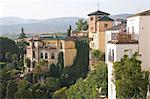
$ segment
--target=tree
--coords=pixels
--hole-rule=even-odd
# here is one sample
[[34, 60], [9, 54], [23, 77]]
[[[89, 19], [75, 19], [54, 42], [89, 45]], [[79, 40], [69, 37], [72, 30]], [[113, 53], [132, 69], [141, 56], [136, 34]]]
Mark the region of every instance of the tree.
[[25, 59], [25, 65], [26, 63], [27, 67], [30, 67], [31, 63], [30, 59], [28, 58]]
[[107, 91], [108, 87], [108, 72], [107, 65], [100, 61], [95, 64], [96, 70], [92, 71], [90, 74], [88, 79], [91, 79], [91, 82], [93, 79], [96, 83], [98, 88], [101, 88], [101, 93], [99, 94], [106, 95], [108, 94], [108, 89]]
[[52, 98], [53, 98], [56, 99], [54, 98], [62, 99], [66, 99], [67, 98], [65, 93], [67, 89], [67, 87], [64, 87], [60, 89], [55, 91], [52, 96]]
[[98, 50], [92, 50], [91, 52], [92, 58], [96, 58], [94, 59], [104, 61], [105, 59], [105, 53], [101, 52]]
[[7, 52], [14, 54], [19, 54], [19, 48], [18, 47], [13, 40], [9, 39], [5, 37], [0, 37], [0, 61], [3, 62], [4, 61], [5, 62], [6, 61], [5, 56]]
[[85, 98], [90, 99], [98, 97], [97, 96], [97, 92], [96, 88], [97, 90], [97, 85], [93, 83], [95, 83], [95, 81], [84, 81], [83, 79], [79, 79], [76, 84], [72, 86], [66, 91], [67, 97], [67, 98], [72, 99], [80, 99]]
[[107, 66], [103, 63], [98, 62], [96, 65], [96, 70], [89, 73], [88, 77], [85, 79], [80, 79], [66, 91], [67, 97], [67, 98], [71, 99], [78, 98], [76, 99], [80, 98], [78, 99], [83, 98], [90, 98], [88, 99], [99, 97], [101, 95], [107, 95], [107, 75], [108, 77], [107, 72]]
[[15, 81], [13, 80], [9, 80], [6, 88], [6, 99], [15, 99], [15, 93], [17, 90], [17, 85]]
[[33, 97], [35, 99], [39, 99], [37, 98], [44, 99], [48, 99], [48, 95], [47, 95], [46, 91], [41, 88], [41, 84], [37, 83], [31, 86]]
[[120, 60], [122, 61], [115, 62], [113, 67], [114, 69], [113, 73], [114, 77], [114, 82], [116, 86], [116, 92], [117, 98], [144, 98], [146, 97], [148, 81], [148, 76], [144, 76], [144, 74], [141, 69], [141, 61], [136, 58], [140, 55], [137, 53], [135, 53], [132, 58], [130, 58], [126, 55], [124, 55], [124, 57]]
[[12, 59], [14, 63], [15, 62], [19, 60], [18, 56], [19, 55], [16, 54], [12, 55]]
[[5, 59], [6, 58], [8, 63], [12, 62], [12, 54], [9, 52], [8, 51], [5, 55]]
[[41, 68], [43, 73], [44, 72], [48, 71], [48, 61], [43, 59], [39, 61], [37, 65], [39, 65]]
[[48, 74], [52, 77], [56, 77], [56, 78], [60, 77], [60, 73], [59, 70], [60, 72], [59, 68], [60, 69], [57, 65], [53, 64], [52, 65], [51, 63], [50, 68], [48, 72]]
[[1, 69], [0, 70], [0, 94], [1, 98], [6, 98], [6, 90], [8, 86], [7, 87], [8, 81], [15, 79], [14, 78], [14, 74], [11, 72], [14, 70], [10, 67], [6, 67]]
[[47, 77], [45, 81], [45, 84], [48, 89], [49, 90], [53, 92], [60, 88], [60, 80], [57, 78], [51, 77]]
[[30, 87], [28, 82], [25, 80], [21, 80], [19, 83], [17, 88], [18, 88], [17, 92], [15, 94], [15, 98], [18, 99], [32, 98], [33, 97], [32, 94], [31, 90], [29, 90], [29, 86]]
[[88, 29], [88, 25], [86, 20], [82, 19], [79, 19], [76, 23], [77, 29], [75, 30], [80, 31], [86, 31]]

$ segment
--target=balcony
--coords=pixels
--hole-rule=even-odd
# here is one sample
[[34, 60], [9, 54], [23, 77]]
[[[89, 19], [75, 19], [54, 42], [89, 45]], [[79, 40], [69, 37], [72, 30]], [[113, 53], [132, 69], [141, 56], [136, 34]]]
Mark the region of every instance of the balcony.
[[39, 46], [39, 48], [44, 49], [57, 49], [57, 46], [52, 46], [48, 45], [46, 46]]
[[134, 34], [120, 33], [112, 33], [110, 39], [112, 39], [107, 42], [110, 43], [115, 43], [119, 44], [126, 43], [124, 44], [129, 43], [138, 43], [138, 35]]

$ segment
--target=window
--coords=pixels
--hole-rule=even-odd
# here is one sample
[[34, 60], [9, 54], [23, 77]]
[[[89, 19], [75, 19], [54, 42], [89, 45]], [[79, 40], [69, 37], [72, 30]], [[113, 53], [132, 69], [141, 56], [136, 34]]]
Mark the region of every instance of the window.
[[40, 58], [43, 58], [43, 53], [40, 53]]
[[109, 49], [108, 59], [110, 62], [114, 62], [114, 50], [112, 49], [113, 50]]
[[33, 61], [32, 64], [32, 68], [36, 67], [35, 66], [35, 61]]
[[35, 51], [33, 51], [33, 58], [35, 58]]
[[51, 53], [51, 59], [54, 59], [55, 58], [54, 53]]
[[29, 45], [30, 47], [30, 43], [26, 43], [28, 47]]
[[93, 27], [91, 27], [91, 30], [93, 30]]
[[134, 35], [134, 26], [132, 26], [132, 32]]
[[92, 22], [93, 18], [93, 17], [91, 17], [90, 19]]
[[62, 43], [60, 43], [61, 50], [63, 48], [62, 45]]
[[25, 54], [27, 54], [27, 50], [25, 48], [24, 53]]
[[32, 43], [32, 47], [35, 47], [35, 43], [33, 41]]
[[45, 53], [45, 59], [48, 59], [48, 55], [49, 54]]
[[107, 28], [108, 26], [108, 24], [104, 24], [104, 27]]
[[114, 50], [112, 48], [112, 62], [114, 62]]

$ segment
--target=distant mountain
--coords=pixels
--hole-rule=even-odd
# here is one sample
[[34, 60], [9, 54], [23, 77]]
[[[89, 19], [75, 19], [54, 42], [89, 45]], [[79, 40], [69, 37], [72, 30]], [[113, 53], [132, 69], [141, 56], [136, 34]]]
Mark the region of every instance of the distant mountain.
[[75, 21], [76, 23], [79, 18], [80, 17], [67, 17], [55, 18], [44, 20], [26, 20], [21, 18], [9, 17], [11, 18], [6, 17], [8, 18], [0, 18], [0, 34], [16, 33], [20, 33], [21, 31], [21, 27], [23, 27], [25, 32], [28, 33], [34, 33], [51, 32], [66, 32], [70, 24], [74, 30], [75, 26]]
[[[19, 34], [21, 31], [21, 27], [23, 27], [26, 34], [27, 33], [31, 33], [29, 34], [36, 33], [40, 33], [47, 32], [51, 33], [58, 32], [66, 32], [70, 24], [74, 30], [76, 26], [75, 25], [75, 21], [76, 23], [79, 18], [80, 17], [68, 17], [52, 18], [44, 20], [37, 20], [31, 19], [27, 20], [22, 18], [14, 17], [2, 17], [4, 18], [0, 18], [0, 34], [3, 35], [8, 34], [6, 35], [12, 34], [10, 35], [15, 34]], [[114, 19], [116, 19], [120, 18], [125, 19], [132, 14], [119, 14], [117, 15], [111, 15], [110, 17]]]
[[0, 25], [10, 25], [23, 24], [36, 23], [41, 21], [42, 20], [37, 20], [31, 19], [27, 20], [22, 18], [16, 17], [2, 17], [4, 18], [0, 18]]
[[119, 14], [115, 15], [110, 15], [111, 18], [115, 20], [118, 19], [122, 19], [126, 20], [128, 16], [131, 16], [133, 14]]

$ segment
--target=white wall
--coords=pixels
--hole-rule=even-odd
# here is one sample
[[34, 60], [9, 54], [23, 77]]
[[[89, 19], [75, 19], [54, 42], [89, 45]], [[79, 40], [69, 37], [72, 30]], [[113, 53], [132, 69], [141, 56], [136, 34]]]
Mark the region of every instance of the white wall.
[[[115, 85], [112, 80], [113, 80], [112, 72], [113, 70], [113, 62], [110, 62], [108, 59], [108, 57], [109, 49], [114, 50], [114, 62], [116, 61], [120, 61], [122, 57], [126, 54], [130, 56], [131, 57], [134, 53], [138, 51], [138, 44], [115, 44], [107, 43], [106, 50], [106, 62], [108, 66], [108, 98], [111, 99], [116, 99], [116, 92], [115, 87], [116, 89]], [[128, 50], [126, 53], [125, 50]]]
[[140, 16], [140, 20], [139, 35], [139, 51], [141, 55], [142, 67], [142, 69], [150, 69], [150, 16]]
[[132, 30], [132, 27], [134, 27], [134, 33], [135, 34], [139, 34], [139, 23], [140, 25], [139, 20], [139, 16], [134, 16], [136, 17], [131, 17], [127, 18], [127, 32], [128, 30], [130, 34], [131, 33], [133, 32]]
[[[109, 40], [110, 42], [111, 38], [111, 33], [119, 33], [119, 30], [107, 30], [105, 33], [105, 53], [106, 51], [105, 55], [107, 56], [107, 51], [106, 53], [107, 49], [107, 44]], [[107, 60], [107, 57], [105, 57], [105, 60]], [[108, 62], [106, 61], [105, 61], [106, 63]]]
[[[116, 99], [116, 95], [115, 84], [112, 82], [113, 78], [112, 80], [113, 76], [112, 78], [113, 63], [112, 63], [108, 61], [108, 57], [109, 49], [114, 49], [114, 52], [117, 52], [116, 51], [116, 45], [114, 44], [107, 43], [106, 49], [105, 54], [106, 52], [106, 56], [104, 57], [106, 57], [106, 61], [108, 68], [108, 98], [111, 99]], [[113, 53], [115, 54], [117, 53], [115, 53]], [[113, 55], [115, 56], [117, 55]], [[115, 58], [114, 57], [114, 59], [115, 59]]]
[[131, 17], [127, 19], [127, 27], [128, 27], [131, 34], [132, 30], [132, 27], [134, 27], [135, 34], [137, 34], [140, 36], [138, 37], [139, 43], [139, 53], [141, 54], [142, 68], [143, 69], [150, 69], [150, 16], [134, 16], [136, 17]]

